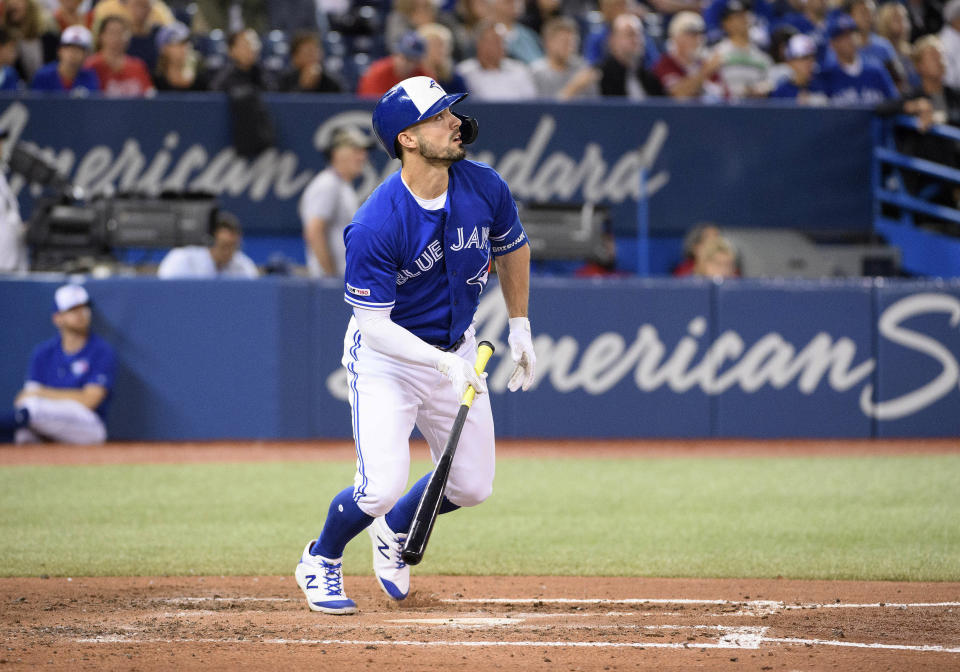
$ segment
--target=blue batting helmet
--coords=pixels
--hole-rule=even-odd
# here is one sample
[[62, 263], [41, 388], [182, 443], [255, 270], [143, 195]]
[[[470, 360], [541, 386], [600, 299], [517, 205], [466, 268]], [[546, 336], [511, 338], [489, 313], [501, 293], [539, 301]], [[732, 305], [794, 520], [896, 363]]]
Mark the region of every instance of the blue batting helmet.
[[[395, 141], [399, 133], [413, 125], [443, 111], [465, 98], [469, 94], [463, 93], [447, 94], [435, 80], [426, 76], [416, 76], [404, 80], [394, 86], [380, 98], [373, 112], [372, 122], [374, 130], [381, 144], [391, 158], [396, 158]], [[475, 119], [454, 113], [461, 121], [461, 143], [468, 144], [476, 138], [477, 125]]]

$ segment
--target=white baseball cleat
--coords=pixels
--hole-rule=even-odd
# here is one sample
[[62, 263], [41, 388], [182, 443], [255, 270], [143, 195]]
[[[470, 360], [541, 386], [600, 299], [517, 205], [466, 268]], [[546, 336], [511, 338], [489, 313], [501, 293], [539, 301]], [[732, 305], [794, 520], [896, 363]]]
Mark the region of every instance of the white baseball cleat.
[[407, 535], [403, 533], [394, 533], [387, 524], [384, 516], [379, 516], [367, 529], [372, 541], [373, 551], [373, 564], [376, 577], [382, 589], [391, 599], [399, 601], [405, 599], [409, 593], [410, 579], [410, 568], [402, 559], [401, 554]]
[[356, 603], [345, 595], [343, 588], [342, 559], [330, 559], [309, 554], [314, 541], [310, 541], [306, 546], [295, 571], [295, 577], [298, 585], [304, 593], [310, 610], [331, 614], [352, 614], [357, 612]]

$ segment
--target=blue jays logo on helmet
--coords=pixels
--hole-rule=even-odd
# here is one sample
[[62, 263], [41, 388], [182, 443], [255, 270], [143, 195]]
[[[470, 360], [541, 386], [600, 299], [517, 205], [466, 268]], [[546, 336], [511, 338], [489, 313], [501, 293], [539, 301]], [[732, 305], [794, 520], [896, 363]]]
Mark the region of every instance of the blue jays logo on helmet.
[[373, 128], [381, 144], [391, 158], [397, 158], [394, 145], [397, 136], [400, 132], [413, 125], [443, 111], [465, 98], [467, 93], [447, 94], [441, 86], [431, 78], [426, 76], [416, 76], [404, 80], [394, 86], [380, 98], [373, 112]]

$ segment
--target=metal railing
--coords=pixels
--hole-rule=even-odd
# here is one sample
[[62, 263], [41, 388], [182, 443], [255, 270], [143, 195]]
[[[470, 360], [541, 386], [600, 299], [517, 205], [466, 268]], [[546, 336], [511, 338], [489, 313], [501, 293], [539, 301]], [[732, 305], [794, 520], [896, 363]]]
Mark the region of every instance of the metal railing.
[[[923, 132], [913, 117], [902, 115], [889, 120], [878, 120], [873, 157], [873, 176], [874, 230], [902, 251], [902, 268], [913, 275], [960, 277], [960, 238], [938, 232], [925, 225], [932, 220], [960, 225], [960, 210], [928, 200], [921, 194], [908, 193], [902, 172], [909, 171], [934, 178], [952, 184], [960, 185], [960, 169], [926, 159], [905, 155], [896, 148], [894, 131], [898, 128], [909, 129], [942, 138], [944, 142], [960, 142], [960, 129], [944, 125], [935, 125]], [[889, 215], [891, 208], [883, 206], [893, 206], [900, 214]]]

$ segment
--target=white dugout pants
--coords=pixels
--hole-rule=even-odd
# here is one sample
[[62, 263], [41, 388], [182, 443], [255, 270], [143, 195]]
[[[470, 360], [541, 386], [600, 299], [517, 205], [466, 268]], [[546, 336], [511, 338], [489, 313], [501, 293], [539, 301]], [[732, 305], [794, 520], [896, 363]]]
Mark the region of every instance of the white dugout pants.
[[[342, 364], [347, 368], [353, 432], [358, 456], [354, 487], [354, 497], [360, 509], [374, 518], [388, 513], [406, 490], [410, 468], [409, 439], [414, 427], [418, 427], [428, 443], [434, 465], [440, 457], [461, 404], [448, 379], [433, 367], [402, 362], [377, 352], [364, 343], [355, 320], [351, 318], [345, 337]], [[455, 505], [467, 507], [479, 504], [491, 495], [495, 469], [495, 451], [494, 428], [489, 395], [476, 396], [463, 428], [445, 492], [446, 497]], [[471, 362], [475, 360], [477, 346], [472, 327], [456, 354]]]
[[106, 439], [106, 429], [100, 417], [96, 413], [77, 401], [28, 396], [18, 405], [27, 408], [30, 415], [29, 426], [18, 430], [15, 434], [16, 444], [37, 443], [47, 440], [56, 442], [87, 445], [103, 443]]

